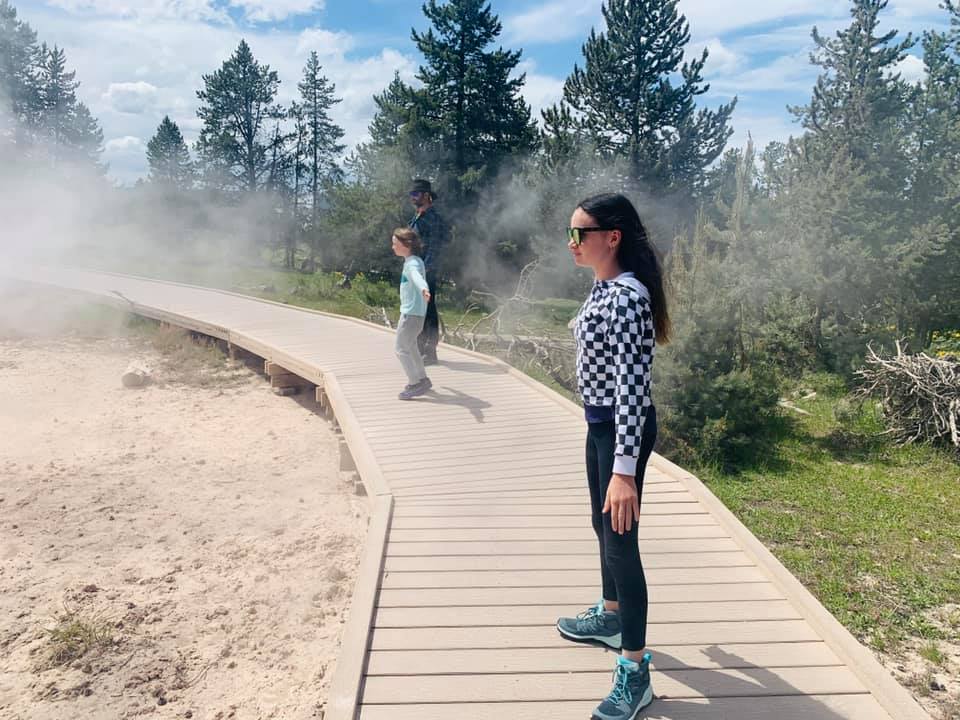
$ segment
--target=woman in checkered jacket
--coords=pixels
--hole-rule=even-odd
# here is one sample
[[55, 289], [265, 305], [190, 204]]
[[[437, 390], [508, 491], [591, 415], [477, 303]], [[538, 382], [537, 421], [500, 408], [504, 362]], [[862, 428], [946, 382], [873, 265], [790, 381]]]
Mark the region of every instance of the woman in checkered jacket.
[[603, 597], [599, 603], [574, 618], [559, 618], [557, 628], [566, 639], [620, 649], [612, 692], [595, 710], [593, 720], [632, 720], [653, 698], [649, 675], [650, 655], [646, 652], [647, 590], [638, 544], [638, 526], [645, 465], [652, 451], [657, 432], [655, 407], [652, 401], [650, 376], [656, 342], [663, 343], [669, 339], [670, 327], [660, 263], [635, 207], [621, 194], [601, 194], [582, 201], [574, 211], [568, 230], [568, 246], [577, 265], [593, 269], [595, 282], [576, 319], [574, 332], [577, 346], [578, 383], [587, 420], [586, 461], [593, 524], [599, 543]]

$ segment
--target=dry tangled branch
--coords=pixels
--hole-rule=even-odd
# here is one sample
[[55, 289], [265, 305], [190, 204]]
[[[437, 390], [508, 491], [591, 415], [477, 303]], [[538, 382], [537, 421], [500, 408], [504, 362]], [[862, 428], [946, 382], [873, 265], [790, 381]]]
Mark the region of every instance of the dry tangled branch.
[[[572, 390], [576, 387], [574, 360], [575, 347], [571, 337], [563, 336], [538, 335], [528, 330], [519, 319], [527, 313], [534, 302], [529, 296], [533, 274], [539, 264], [535, 260], [524, 267], [513, 295], [506, 299], [490, 293], [475, 292], [475, 297], [492, 298], [495, 309], [468, 324], [468, 318], [481, 307], [477, 302], [469, 305], [457, 325], [445, 333], [446, 339], [474, 350], [482, 350], [494, 353], [524, 370], [534, 367], [543, 372], [565, 389]], [[504, 325], [508, 318], [515, 332], [504, 333]]]
[[936, 359], [922, 353], [914, 355], [905, 353], [898, 341], [896, 353], [893, 357], [883, 357], [877, 354], [872, 347], [868, 348], [866, 367], [857, 372], [864, 384], [858, 392], [862, 396], [878, 397], [888, 426], [888, 433], [901, 443], [950, 441], [960, 452], [960, 363], [946, 359]]

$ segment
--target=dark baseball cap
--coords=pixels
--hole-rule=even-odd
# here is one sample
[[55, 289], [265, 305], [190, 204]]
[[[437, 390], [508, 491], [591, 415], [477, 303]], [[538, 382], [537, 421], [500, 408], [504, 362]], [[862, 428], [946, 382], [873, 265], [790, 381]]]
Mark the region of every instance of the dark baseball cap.
[[425, 192], [433, 195], [431, 184], [427, 179], [415, 179], [411, 185], [410, 192]]

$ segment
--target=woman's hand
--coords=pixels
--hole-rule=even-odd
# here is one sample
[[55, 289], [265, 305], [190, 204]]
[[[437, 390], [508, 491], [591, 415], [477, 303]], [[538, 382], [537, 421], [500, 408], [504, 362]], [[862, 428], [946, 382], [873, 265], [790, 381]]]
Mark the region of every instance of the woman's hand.
[[422, 289], [422, 294], [424, 298], [427, 302], [429, 302], [431, 297], [430, 293], [428, 289]]
[[630, 531], [634, 520], [639, 524], [640, 512], [639, 499], [636, 486], [635, 477], [614, 473], [609, 483], [602, 513], [610, 513], [612, 529], [620, 535]]

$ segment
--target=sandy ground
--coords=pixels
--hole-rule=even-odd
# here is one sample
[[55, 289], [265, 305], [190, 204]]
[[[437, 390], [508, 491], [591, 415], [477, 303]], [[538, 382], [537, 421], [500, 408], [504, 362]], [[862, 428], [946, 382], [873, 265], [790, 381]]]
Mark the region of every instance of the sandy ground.
[[[915, 637], [908, 640], [892, 654], [881, 654], [880, 660], [900, 683], [908, 687], [933, 720], [960, 720], [960, 643], [950, 639], [928, 641]], [[960, 627], [960, 604], [952, 603], [923, 613], [926, 623], [938, 630], [942, 638], [956, 638]]]
[[[308, 401], [274, 396], [265, 381], [246, 369], [201, 369], [193, 379], [165, 362], [143, 330], [121, 332], [112, 337], [12, 337], [0, 324], [0, 718], [33, 719], [164, 717], [168, 718], [321, 718], [367, 525], [367, 506], [337, 472], [337, 437]], [[119, 378], [133, 358], [150, 365], [156, 382], [141, 389], [123, 389]]]

